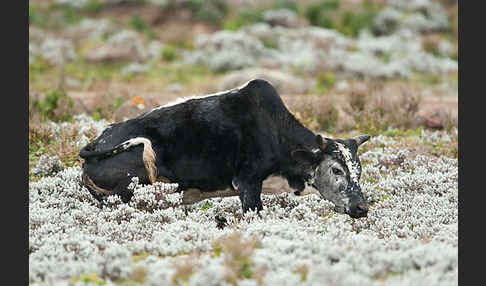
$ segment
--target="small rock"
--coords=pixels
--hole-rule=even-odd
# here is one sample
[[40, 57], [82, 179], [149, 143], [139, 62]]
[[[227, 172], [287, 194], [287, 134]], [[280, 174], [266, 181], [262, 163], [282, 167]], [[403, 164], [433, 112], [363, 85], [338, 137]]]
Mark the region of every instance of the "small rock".
[[184, 87], [180, 84], [176, 83], [172, 84], [169, 84], [167, 87], [167, 91], [170, 93], [176, 93], [178, 94], [183, 92], [184, 91]]
[[263, 15], [263, 21], [267, 23], [272, 26], [280, 26], [288, 28], [296, 28], [300, 26], [299, 20], [297, 14], [293, 11], [289, 9], [280, 9], [278, 10], [272, 10], [266, 11]]
[[125, 61], [129, 61], [136, 60], [136, 57], [134, 56], [130, 47], [114, 46], [107, 44], [100, 46], [97, 48], [88, 52], [85, 56], [86, 60], [92, 62], [108, 62]]
[[441, 129], [445, 127], [445, 125], [450, 118], [449, 114], [446, 110], [438, 108], [429, 112], [423, 116], [424, 123], [426, 127], [434, 129]]
[[349, 85], [348, 81], [344, 80], [341, 80], [336, 83], [336, 90], [341, 91], [348, 90], [346, 89], [350, 88], [350, 83]]
[[449, 22], [446, 10], [437, 2], [428, 0], [413, 0], [409, 1], [395, 0], [389, 0], [387, 7], [381, 10], [374, 20], [373, 27], [374, 33], [378, 35], [389, 34], [401, 29], [406, 29], [420, 33], [425, 32], [444, 31], [448, 26]]
[[135, 74], [144, 73], [150, 69], [150, 66], [146, 64], [132, 63], [122, 68], [121, 73], [123, 75], [131, 75]]
[[71, 77], [65, 77], [65, 83], [66, 87], [73, 88], [81, 88], [83, 85], [83, 83], [79, 80], [75, 78]]
[[54, 65], [58, 65], [64, 62], [75, 60], [77, 57], [72, 41], [63, 39], [46, 39], [42, 44], [40, 48], [40, 56], [44, 58], [49, 64]]
[[72, 27], [67, 30], [67, 32], [71, 37], [76, 38], [87, 38], [91, 40], [100, 40], [105, 36], [115, 31], [115, 26], [112, 22], [107, 19], [84, 19], [76, 26]]
[[124, 30], [109, 38], [106, 43], [89, 52], [85, 56], [86, 60], [93, 62], [122, 61], [144, 61], [148, 56], [148, 54], [144, 47], [141, 39], [135, 31]]
[[212, 70], [217, 71], [227, 71], [256, 66], [259, 60], [263, 58], [268, 54], [267, 50], [259, 40], [241, 31], [236, 32], [223, 30], [210, 35], [200, 35], [196, 37], [195, 45], [196, 47], [195, 51], [185, 54], [185, 61], [190, 64], [199, 65], [201, 64], [206, 65]]
[[158, 41], [152, 41], [148, 44], [147, 49], [147, 55], [150, 60], [158, 61], [161, 57], [162, 52], [163, 48], [163, 44]]

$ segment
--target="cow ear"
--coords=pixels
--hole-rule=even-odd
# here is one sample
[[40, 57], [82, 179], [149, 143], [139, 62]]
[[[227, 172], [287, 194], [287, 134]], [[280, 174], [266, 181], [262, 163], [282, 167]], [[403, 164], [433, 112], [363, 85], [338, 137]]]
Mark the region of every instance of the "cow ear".
[[315, 161], [315, 154], [312, 152], [308, 150], [302, 149], [297, 149], [291, 152], [291, 154], [292, 158], [298, 162], [304, 164], [313, 164]]
[[357, 136], [353, 138], [356, 142], [358, 146], [359, 146], [364, 143], [370, 139], [370, 135], [360, 135], [358, 136]]
[[316, 137], [316, 141], [318, 145], [321, 149], [322, 150], [324, 150], [326, 147], [328, 143], [326, 139], [324, 139], [319, 133]]

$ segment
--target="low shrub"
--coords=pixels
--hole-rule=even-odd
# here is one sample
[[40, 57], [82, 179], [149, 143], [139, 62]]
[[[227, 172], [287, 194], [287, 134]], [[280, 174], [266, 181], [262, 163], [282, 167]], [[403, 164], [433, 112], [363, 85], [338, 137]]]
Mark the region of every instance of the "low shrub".
[[84, 283], [82, 284], [97, 285], [106, 285], [106, 281], [102, 279], [95, 273], [92, 273], [88, 274], [84, 274], [80, 275], [77, 277], [73, 277], [70, 282], [73, 284]]
[[167, 44], [167, 45], [164, 46], [162, 50], [162, 57], [165, 61], [170, 62], [174, 61], [178, 56], [176, 47]]
[[331, 89], [335, 86], [336, 80], [336, 74], [332, 72], [322, 72], [317, 75], [317, 88], [322, 92], [326, 91], [327, 89]]
[[194, 272], [196, 267], [197, 267], [197, 260], [190, 256], [180, 260], [181, 261], [174, 261], [173, 265], [175, 272], [172, 277], [172, 281], [173, 285], [189, 285], [189, 280], [191, 276]]
[[72, 117], [74, 110], [73, 111], [74, 101], [61, 89], [55, 89], [50, 91], [45, 94], [44, 98], [35, 100], [33, 104], [34, 109], [40, 114], [43, 119], [49, 119], [55, 121], [70, 121]]
[[169, 12], [180, 9], [188, 9], [192, 14], [195, 19], [204, 22], [217, 26], [218, 26], [222, 23], [224, 18], [228, 12], [228, 8], [226, 2], [222, 0], [211, 0], [207, 1], [201, 0], [190, 0], [186, 1], [168, 1], [161, 6], [162, 10], [166, 12]]
[[40, 57], [36, 57], [36, 58], [33, 62], [29, 64], [29, 80], [36, 81], [37, 79], [42, 77], [46, 71], [50, 68], [48, 63], [47, 62], [47, 61]]
[[323, 27], [331, 29], [335, 29], [345, 35], [352, 37], [357, 37], [362, 29], [370, 28], [372, 26], [373, 20], [383, 6], [367, 2], [352, 10], [348, 8], [340, 10], [340, 0], [330, 0], [326, 1], [315, 3], [308, 6], [305, 12], [306, 17], [312, 25]]
[[297, 1], [289, 0], [275, 0], [273, 1], [263, 2], [252, 5], [246, 5], [236, 10], [237, 12], [233, 15], [227, 16], [223, 24], [223, 28], [227, 30], [237, 30], [244, 26], [258, 23], [264, 20], [263, 16], [265, 12], [269, 10], [288, 9], [293, 11], [297, 13], [299, 12], [299, 7]]
[[138, 15], [133, 15], [130, 20], [130, 26], [135, 30], [139, 32], [144, 33], [146, 34], [149, 40], [152, 40], [156, 38], [156, 35], [151, 28], [151, 27], [143, 18]]
[[45, 19], [45, 14], [44, 14], [40, 11], [33, 5], [29, 3], [29, 15], [28, 13], [29, 20], [29, 24], [31, 24], [35, 26], [41, 26]]
[[270, 9], [276, 9], [274, 10], [281, 9], [288, 9], [298, 13], [299, 11], [298, 1], [292, 0], [274, 0], [272, 4], [271, 2], [271, 6]]
[[213, 248], [216, 252], [225, 254], [224, 255], [225, 274], [224, 276], [226, 281], [232, 285], [237, 285], [237, 279], [251, 279], [253, 274], [251, 267], [252, 265], [251, 256], [256, 248], [259, 246], [259, 242], [254, 237], [246, 240], [242, 238], [241, 232], [235, 232], [230, 235], [219, 239], [213, 242]]
[[143, 18], [142, 18], [138, 15], [133, 15], [130, 20], [130, 26], [137, 31], [142, 32], [148, 29], [149, 28], [148, 25]]
[[120, 107], [128, 100], [128, 95], [119, 96], [112, 93], [107, 93], [102, 95], [97, 103], [96, 107], [90, 112], [93, 120], [98, 121], [103, 119], [110, 120], [110, 121], [114, 120], [115, 114]]
[[375, 88], [371, 87], [364, 90], [353, 89], [347, 96], [349, 106], [345, 109], [354, 119], [356, 123], [356, 128], [362, 132], [374, 135], [384, 132], [390, 127], [399, 128], [410, 128], [414, 127], [416, 123], [415, 118], [422, 99], [419, 94], [409, 89], [402, 88], [400, 93], [396, 96], [386, 95], [379, 91]]
[[228, 9], [225, 1], [219, 0], [212, 0], [210, 1], [192, 1], [200, 3], [198, 8], [195, 13], [198, 20], [206, 22], [215, 25], [219, 25], [223, 22], [223, 18], [227, 15]]
[[299, 121], [310, 129], [324, 131], [331, 133], [336, 131], [337, 124], [339, 119], [339, 112], [333, 102], [335, 98], [332, 96], [308, 96], [296, 99], [297, 100], [288, 99], [289, 109]]
[[92, 127], [83, 127], [81, 131], [79, 123], [74, 124], [66, 122], [58, 123], [50, 122], [46, 122], [40, 119], [40, 116], [33, 116], [29, 121], [29, 173], [32, 173], [32, 169], [39, 161], [44, 154], [50, 157], [58, 157], [64, 166], [68, 167], [80, 165], [81, 159], [79, 156], [79, 151], [83, 144], [78, 143], [83, 141], [87, 142], [94, 140], [97, 134], [97, 130]]
[[333, 28], [334, 24], [333, 20], [331, 16], [340, 6], [340, 0], [328, 0], [309, 5], [306, 9], [305, 14], [306, 17], [312, 25], [324, 27], [329, 28]]
[[90, 13], [92, 14], [96, 14], [100, 12], [104, 8], [104, 4], [99, 0], [91, 0], [81, 8], [82, 12]]
[[227, 19], [224, 23], [224, 29], [231, 30], [237, 30], [244, 26], [264, 21], [263, 20], [263, 16], [264, 10], [258, 7], [249, 6], [241, 9], [234, 17]]
[[354, 11], [345, 11], [342, 16], [336, 28], [337, 30], [345, 35], [352, 37], [357, 37], [362, 29], [370, 28], [372, 25], [374, 17], [377, 15], [378, 10], [375, 8], [369, 7], [371, 8], [366, 8], [362, 10]]

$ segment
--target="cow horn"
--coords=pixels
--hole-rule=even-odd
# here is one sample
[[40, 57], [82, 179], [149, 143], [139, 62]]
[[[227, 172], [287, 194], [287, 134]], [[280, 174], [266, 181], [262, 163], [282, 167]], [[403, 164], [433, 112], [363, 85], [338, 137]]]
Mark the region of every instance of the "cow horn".
[[368, 134], [364, 135], [360, 135], [353, 138], [356, 142], [358, 146], [359, 146], [365, 142], [370, 139], [370, 135], [366, 135]]

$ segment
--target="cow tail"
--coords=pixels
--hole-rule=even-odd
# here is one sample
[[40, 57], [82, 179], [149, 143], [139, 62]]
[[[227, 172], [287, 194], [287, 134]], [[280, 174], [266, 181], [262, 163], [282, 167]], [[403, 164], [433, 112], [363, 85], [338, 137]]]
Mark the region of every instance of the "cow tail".
[[92, 157], [105, 157], [113, 155], [121, 152], [128, 148], [124, 146], [125, 142], [123, 143], [118, 145], [113, 148], [105, 150], [98, 151], [94, 151], [90, 150], [90, 147], [93, 147], [88, 145], [81, 149], [80, 154], [79, 152], [80, 157], [84, 159]]
[[144, 138], [147, 142], [143, 143], [144, 145], [143, 155], [142, 160], [143, 158], [144, 165], [147, 171], [149, 179], [152, 184], [156, 182], [157, 178], [156, 156], [156, 154], [153, 149], [150, 140]]

